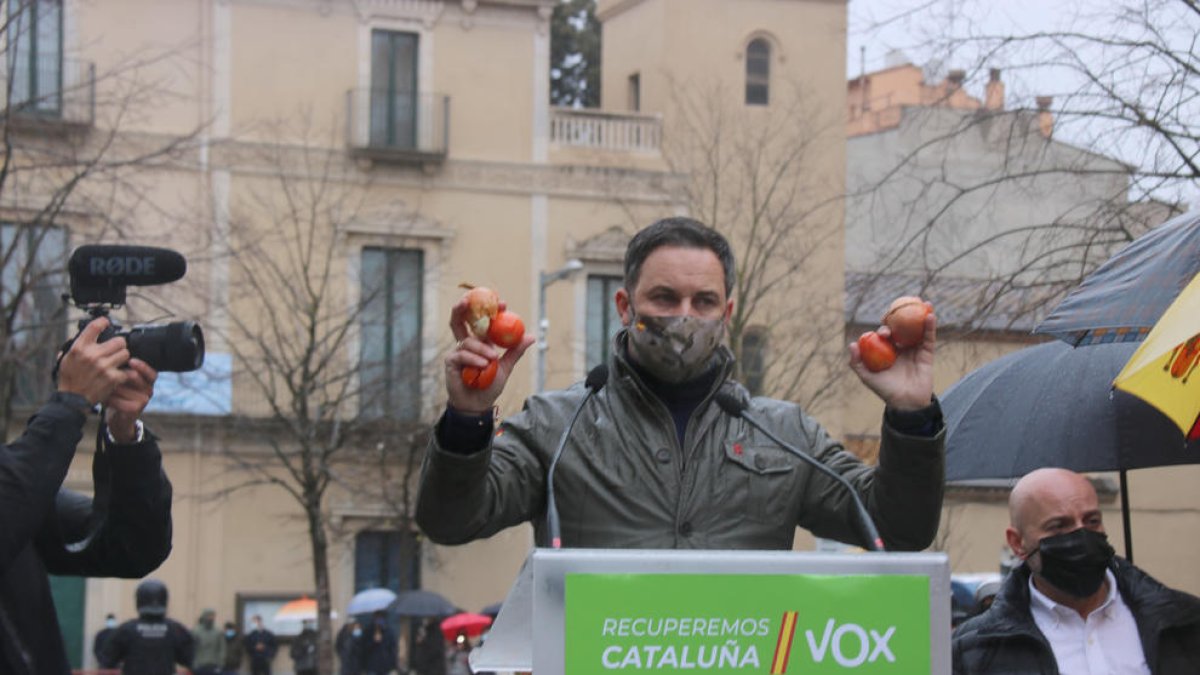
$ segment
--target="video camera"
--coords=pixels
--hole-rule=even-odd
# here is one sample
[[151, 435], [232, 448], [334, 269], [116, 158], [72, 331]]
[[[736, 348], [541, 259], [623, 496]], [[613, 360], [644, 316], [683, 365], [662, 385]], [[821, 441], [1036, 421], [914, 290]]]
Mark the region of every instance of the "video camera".
[[[75, 249], [69, 260], [70, 294], [63, 298], [73, 300], [76, 307], [85, 310], [89, 317], [78, 322], [80, 332], [89, 323], [99, 317], [108, 317], [111, 309], [125, 304], [127, 286], [159, 285], [179, 280], [186, 272], [186, 259], [180, 254], [170, 249], [139, 246], [107, 245], [85, 245]], [[163, 324], [137, 325], [125, 331], [109, 316], [110, 324], [98, 337], [99, 343], [115, 337], [124, 338], [131, 356], [142, 360], [159, 372], [187, 372], [197, 370], [203, 365], [205, 350], [202, 330], [196, 322], [186, 321]], [[75, 341], [73, 336], [62, 348], [64, 354]]]

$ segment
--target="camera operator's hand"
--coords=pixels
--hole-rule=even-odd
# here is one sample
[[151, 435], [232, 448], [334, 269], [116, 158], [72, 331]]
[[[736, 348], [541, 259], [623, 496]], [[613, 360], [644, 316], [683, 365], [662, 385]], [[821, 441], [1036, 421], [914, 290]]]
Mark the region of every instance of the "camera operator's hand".
[[106, 400], [118, 386], [125, 382], [128, 377], [122, 367], [131, 359], [124, 338], [112, 338], [101, 343], [96, 341], [103, 330], [109, 326], [108, 318], [100, 317], [89, 323], [75, 339], [71, 347], [61, 360], [58, 378], [58, 390], [83, 396], [89, 403], [93, 404]]
[[135, 358], [130, 359], [125, 370], [127, 379], [115, 389], [104, 402], [109, 432], [117, 443], [124, 444], [135, 442], [137, 434], [137, 421], [153, 395], [153, 388], [158, 373], [144, 361]]

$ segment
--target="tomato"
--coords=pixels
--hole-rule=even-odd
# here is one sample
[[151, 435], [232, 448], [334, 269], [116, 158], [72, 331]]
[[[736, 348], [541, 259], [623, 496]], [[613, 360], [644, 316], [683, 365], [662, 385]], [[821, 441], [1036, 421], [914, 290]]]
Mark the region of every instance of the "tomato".
[[917, 296], [905, 296], [894, 300], [882, 322], [891, 330], [891, 339], [897, 348], [904, 349], [915, 347], [923, 342], [925, 330], [925, 319], [932, 311], [931, 307]]
[[498, 294], [491, 289], [484, 287], [472, 287], [464, 296], [468, 304], [467, 323], [472, 332], [476, 337], [483, 338], [487, 337], [490, 320], [496, 316], [499, 311], [500, 300]]
[[487, 366], [482, 369], [471, 366], [465, 366], [460, 373], [464, 384], [469, 388], [483, 390], [491, 386], [497, 374], [498, 368], [498, 360], [491, 360]]
[[895, 349], [887, 340], [874, 331], [863, 333], [858, 340], [858, 345], [861, 359], [866, 368], [872, 372], [878, 372], [889, 369], [895, 362], [897, 357]]
[[510, 311], [501, 311], [491, 319], [487, 334], [488, 339], [494, 344], [505, 349], [511, 349], [520, 344], [524, 336], [525, 331], [523, 322], [519, 315]]

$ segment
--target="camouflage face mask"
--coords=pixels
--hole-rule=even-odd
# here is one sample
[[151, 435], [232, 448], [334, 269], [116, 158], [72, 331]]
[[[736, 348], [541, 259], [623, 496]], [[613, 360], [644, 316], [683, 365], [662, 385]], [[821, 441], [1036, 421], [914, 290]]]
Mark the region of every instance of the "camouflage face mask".
[[687, 316], [645, 316], [633, 311], [633, 316], [628, 332], [631, 357], [643, 368], [656, 378], [665, 382], [675, 384], [695, 379], [710, 368], [714, 352], [724, 339], [725, 325], [723, 318], [710, 319]]

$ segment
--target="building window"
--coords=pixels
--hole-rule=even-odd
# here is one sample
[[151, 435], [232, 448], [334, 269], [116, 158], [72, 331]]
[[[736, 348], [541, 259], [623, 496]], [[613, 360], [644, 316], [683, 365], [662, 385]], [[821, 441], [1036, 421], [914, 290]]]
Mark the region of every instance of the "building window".
[[768, 342], [768, 331], [762, 327], [754, 327], [745, 331], [742, 337], [741, 346], [740, 364], [743, 383], [753, 396], [763, 395], [765, 387], [766, 361]]
[[11, 106], [27, 112], [55, 116], [62, 111], [62, 0], [9, 0], [7, 6], [7, 61], [9, 86], [8, 99]]
[[745, 99], [747, 105], [767, 105], [769, 101], [769, 83], [770, 55], [771, 49], [769, 44], [764, 38], [757, 38], [749, 43], [746, 52], [746, 90]]
[[641, 110], [640, 103], [640, 73], [634, 73], [628, 77], [628, 88], [629, 110], [633, 112], [638, 112]]
[[360, 371], [362, 390], [360, 410], [365, 417], [393, 419], [406, 422], [417, 421], [421, 414], [422, 357], [421, 352], [423, 280], [424, 276], [423, 253], [418, 250], [379, 248], [365, 248], [362, 253], [361, 270], [361, 356]]
[[613, 337], [622, 327], [621, 320], [615, 306], [614, 295], [623, 284], [623, 279], [618, 276], [609, 276], [591, 275], [587, 280], [586, 317], [586, 366], [589, 371], [598, 364], [607, 362]]
[[417, 128], [418, 90], [417, 73], [418, 35], [413, 33], [376, 30], [371, 35], [370, 142], [372, 146], [405, 149], [416, 148]]
[[5, 314], [4, 319], [11, 322], [12, 332], [7, 345], [3, 345], [4, 361], [0, 367], [13, 373], [13, 403], [17, 405], [35, 405], [45, 400], [51, 391], [50, 378], [57, 350], [65, 338], [66, 314], [61, 295], [67, 285], [64, 272], [66, 256], [66, 232], [61, 228], [7, 223], [0, 226], [0, 253], [4, 261], [0, 281], [0, 298]]
[[420, 587], [420, 543], [412, 532], [400, 530], [383, 531], [365, 531], [357, 534], [355, 542], [354, 575], [354, 592], [370, 588], [386, 588], [398, 593]]

